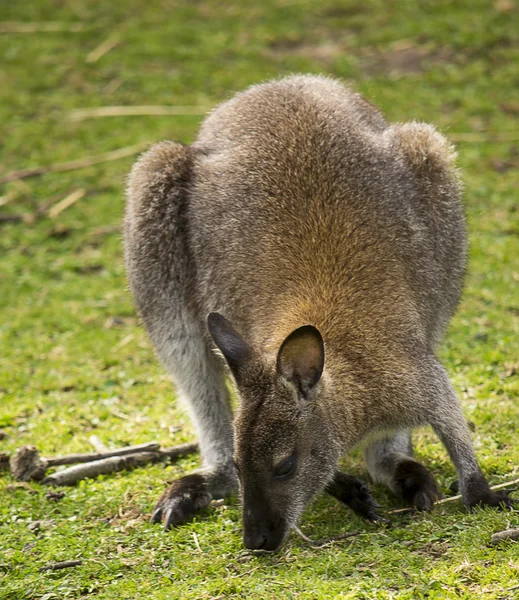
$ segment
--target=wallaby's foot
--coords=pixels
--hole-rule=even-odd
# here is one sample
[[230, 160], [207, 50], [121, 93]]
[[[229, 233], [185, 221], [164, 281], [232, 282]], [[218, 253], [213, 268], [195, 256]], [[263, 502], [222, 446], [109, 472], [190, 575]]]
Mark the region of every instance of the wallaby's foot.
[[488, 506], [506, 510], [512, 510], [514, 502], [505, 491], [495, 491], [491, 490], [486, 480], [482, 474], [477, 474], [469, 479], [464, 486], [463, 500], [469, 510], [479, 506], [480, 507]]
[[211, 501], [212, 497], [209, 492], [206, 478], [200, 474], [192, 474], [181, 478], [175, 481], [163, 494], [159, 500], [152, 515], [151, 520], [154, 523], [158, 523], [163, 522], [165, 530], [178, 525], [192, 517], [197, 512], [207, 507]]
[[378, 515], [376, 509], [381, 506], [375, 502], [367, 485], [360, 479], [337, 471], [333, 479], [326, 487], [326, 492], [352, 509], [358, 515], [363, 518], [373, 522], [385, 522], [386, 520]]
[[430, 471], [421, 464], [412, 459], [400, 461], [396, 467], [391, 488], [407, 503], [422, 511], [430, 511], [436, 501], [440, 499], [441, 495], [434, 478]]
[[225, 468], [217, 471], [203, 471], [185, 476], [173, 482], [160, 498], [150, 519], [154, 523], [163, 523], [166, 530], [184, 522], [208, 506], [212, 499], [225, 497], [231, 494], [237, 487], [236, 475]]

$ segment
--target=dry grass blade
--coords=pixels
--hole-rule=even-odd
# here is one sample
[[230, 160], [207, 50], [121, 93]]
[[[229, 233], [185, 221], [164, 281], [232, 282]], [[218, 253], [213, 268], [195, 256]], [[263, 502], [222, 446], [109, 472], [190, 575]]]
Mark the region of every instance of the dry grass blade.
[[63, 199], [51, 207], [48, 212], [48, 216], [51, 218], [55, 218], [63, 211], [67, 208], [71, 206], [85, 195], [85, 189], [77, 189], [69, 194]]
[[197, 534], [195, 533], [197, 532], [194, 532], [192, 533], [196, 548], [201, 553], [203, 552], [200, 546]]
[[20, 170], [9, 173], [0, 177], [0, 184], [41, 175], [48, 173], [69, 171], [84, 168], [105, 162], [121, 159], [138, 153], [148, 147], [150, 143], [147, 142], [122, 148], [116, 150], [71, 161], [45, 166]]
[[120, 43], [120, 37], [115, 34], [110, 37], [100, 44], [86, 56], [85, 62], [91, 64], [97, 62], [100, 58], [106, 54], [114, 48]]
[[119, 116], [204, 116], [210, 109], [209, 107], [179, 106], [149, 106], [143, 105], [141, 106], [109, 106], [90, 109], [84, 109], [72, 111], [69, 115], [70, 119], [75, 121], [79, 121], [91, 118], [118, 117]]
[[79, 32], [85, 29], [84, 25], [80, 23], [52, 22], [0, 22], [0, 33], [28, 33], [51, 32]]

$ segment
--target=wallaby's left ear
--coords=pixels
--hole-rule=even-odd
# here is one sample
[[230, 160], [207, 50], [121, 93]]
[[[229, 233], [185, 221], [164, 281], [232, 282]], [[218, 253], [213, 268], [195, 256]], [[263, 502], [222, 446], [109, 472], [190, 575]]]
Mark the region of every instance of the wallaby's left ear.
[[253, 354], [252, 349], [237, 331], [233, 327], [229, 321], [219, 313], [214, 312], [209, 314], [207, 321], [209, 332], [216, 345], [222, 353], [234, 375], [237, 376], [239, 371], [249, 360]]
[[277, 371], [281, 376], [295, 384], [303, 396], [307, 395], [311, 388], [317, 384], [321, 377], [324, 366], [324, 346], [322, 336], [316, 328], [310, 325], [305, 325], [295, 330], [285, 339], [280, 348], [277, 359]]

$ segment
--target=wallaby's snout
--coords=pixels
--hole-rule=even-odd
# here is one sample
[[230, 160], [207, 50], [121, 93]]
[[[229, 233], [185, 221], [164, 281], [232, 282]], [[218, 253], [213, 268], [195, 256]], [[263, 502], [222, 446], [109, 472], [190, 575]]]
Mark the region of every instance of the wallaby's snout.
[[268, 499], [263, 491], [255, 488], [252, 490], [245, 490], [243, 494], [243, 542], [246, 548], [253, 550], [275, 551], [280, 548], [289, 530], [289, 526], [286, 519], [282, 516], [273, 512]]

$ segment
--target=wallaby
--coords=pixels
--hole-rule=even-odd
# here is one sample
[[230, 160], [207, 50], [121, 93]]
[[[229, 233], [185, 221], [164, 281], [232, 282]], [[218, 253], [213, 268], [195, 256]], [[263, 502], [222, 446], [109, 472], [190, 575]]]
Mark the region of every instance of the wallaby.
[[[126, 263], [131, 290], [157, 353], [186, 402], [200, 439], [203, 469], [174, 482], [160, 499], [151, 520], [170, 526], [180, 523], [211, 501], [240, 488], [243, 504], [243, 540], [248, 549], [277, 550], [313, 495], [324, 489], [370, 520], [378, 519], [369, 491], [360, 481], [337, 470], [338, 460], [366, 438], [365, 459], [372, 481], [385, 483], [406, 502], [426, 511], [440, 495], [432, 474], [413, 458], [410, 429], [430, 423], [446, 447], [456, 467], [465, 505], [511, 506], [509, 496], [491, 490], [478, 465], [458, 398], [435, 352], [459, 301], [466, 261], [466, 232], [454, 149], [432, 126], [418, 122], [390, 125], [370, 103], [335, 80], [320, 76], [294, 76], [252, 87], [219, 106], [207, 117], [191, 147], [165, 141], [154, 146], [137, 161], [130, 176], [125, 223]], [[226, 380], [226, 364], [233, 377], [240, 404], [233, 425]]]

